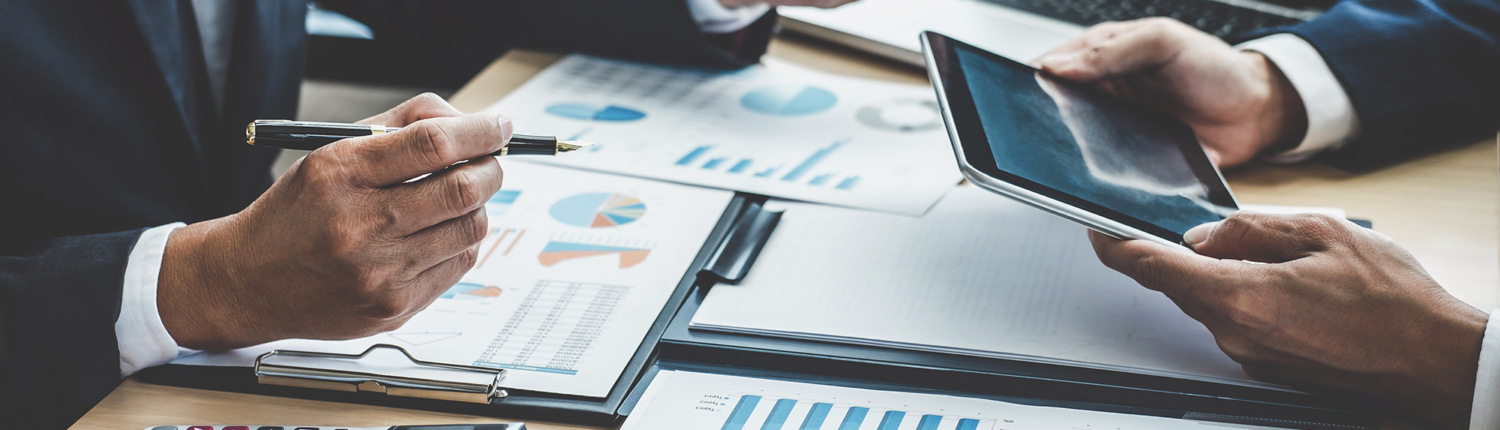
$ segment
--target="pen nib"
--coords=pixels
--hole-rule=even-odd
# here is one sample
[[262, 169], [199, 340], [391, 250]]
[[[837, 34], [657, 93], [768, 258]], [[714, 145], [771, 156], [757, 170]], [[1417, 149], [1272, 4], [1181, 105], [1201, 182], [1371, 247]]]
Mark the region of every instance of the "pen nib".
[[559, 152], [571, 152], [586, 148], [594, 147], [596, 145], [590, 142], [573, 140], [575, 141], [560, 141], [557, 146]]

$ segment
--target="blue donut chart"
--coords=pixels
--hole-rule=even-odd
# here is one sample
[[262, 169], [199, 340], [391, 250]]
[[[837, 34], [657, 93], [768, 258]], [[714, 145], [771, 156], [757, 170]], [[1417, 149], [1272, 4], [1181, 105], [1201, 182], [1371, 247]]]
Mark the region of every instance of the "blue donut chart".
[[549, 106], [545, 109], [547, 113], [562, 117], [587, 121], [622, 122], [639, 120], [648, 116], [644, 112], [629, 108], [612, 105], [606, 105], [583, 103], [560, 103]]
[[741, 98], [740, 102], [743, 107], [754, 112], [778, 116], [797, 116], [813, 114], [830, 109], [837, 103], [838, 98], [834, 93], [821, 88], [809, 86], [769, 86], [755, 89], [747, 93]]

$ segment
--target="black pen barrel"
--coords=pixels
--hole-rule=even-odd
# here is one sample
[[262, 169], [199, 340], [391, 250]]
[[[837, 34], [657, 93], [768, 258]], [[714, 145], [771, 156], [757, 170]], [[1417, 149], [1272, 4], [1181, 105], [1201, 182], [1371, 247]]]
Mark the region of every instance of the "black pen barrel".
[[510, 141], [505, 148], [493, 154], [497, 156], [506, 155], [556, 155], [558, 150], [557, 138], [546, 136], [540, 136], [517, 134], [513, 134]]
[[[250, 124], [246, 131], [247, 142], [253, 145], [302, 150], [314, 150], [340, 140], [348, 138], [395, 132], [401, 128], [372, 125], [274, 120], [260, 120]], [[506, 147], [492, 154], [496, 156], [519, 155], [557, 155], [559, 150], [557, 137], [514, 134]]]

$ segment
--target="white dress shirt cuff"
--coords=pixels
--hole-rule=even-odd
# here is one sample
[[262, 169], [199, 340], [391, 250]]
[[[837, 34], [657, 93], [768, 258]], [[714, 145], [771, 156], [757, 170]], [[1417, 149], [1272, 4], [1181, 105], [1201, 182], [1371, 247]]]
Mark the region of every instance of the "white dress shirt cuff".
[[179, 347], [162, 322], [157, 308], [157, 293], [158, 281], [166, 245], [171, 233], [186, 224], [175, 223], [148, 229], [143, 233], [129, 255], [124, 280], [120, 313], [115, 325], [120, 358], [121, 377], [126, 377], [142, 369], [166, 363], [178, 356]]
[[1469, 428], [1475, 430], [1481, 429], [1485, 430], [1500, 429], [1500, 308], [1491, 311], [1485, 331], [1480, 354]]
[[725, 7], [719, 0], [687, 0], [692, 17], [703, 32], [713, 34], [721, 34], [732, 33], [743, 29], [758, 20], [770, 10], [770, 5], [765, 3], [758, 3], [744, 7], [732, 8]]
[[1280, 33], [1240, 44], [1235, 48], [1259, 52], [1278, 67], [1297, 91], [1303, 102], [1308, 118], [1308, 131], [1298, 146], [1288, 151], [1264, 157], [1269, 161], [1280, 163], [1290, 163], [1304, 160], [1321, 151], [1337, 148], [1359, 132], [1359, 121], [1347, 94], [1317, 50], [1305, 40], [1293, 34]]

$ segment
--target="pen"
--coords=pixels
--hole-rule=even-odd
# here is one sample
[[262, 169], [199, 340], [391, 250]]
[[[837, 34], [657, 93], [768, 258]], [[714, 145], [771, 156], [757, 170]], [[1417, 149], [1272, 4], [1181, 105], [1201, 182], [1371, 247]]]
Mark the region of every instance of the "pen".
[[[313, 150], [345, 138], [364, 136], [395, 132], [401, 128], [376, 125], [279, 120], [256, 120], [247, 125], [246, 132], [247, 143], [251, 145], [264, 146], [286, 149]], [[566, 141], [550, 136], [514, 134], [506, 146], [490, 155], [496, 156], [519, 155], [554, 155], [594, 146], [592, 143], [580, 141]]]

